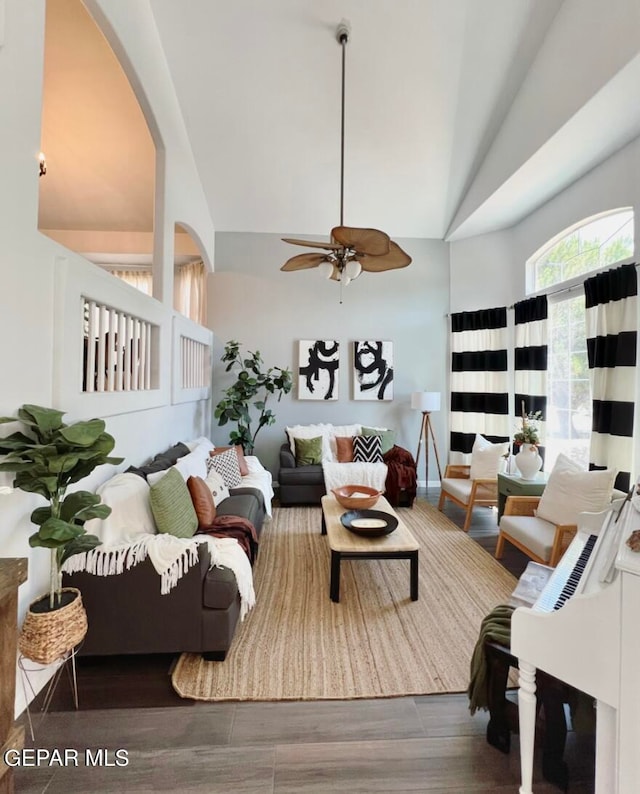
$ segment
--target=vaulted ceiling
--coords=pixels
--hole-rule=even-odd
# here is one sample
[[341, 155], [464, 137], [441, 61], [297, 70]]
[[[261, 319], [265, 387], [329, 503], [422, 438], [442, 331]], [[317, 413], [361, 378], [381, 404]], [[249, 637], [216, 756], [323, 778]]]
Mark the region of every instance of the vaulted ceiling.
[[[352, 25], [346, 64], [345, 215], [346, 224], [382, 228], [394, 237], [442, 238], [509, 225], [640, 131], [640, 111], [628, 108], [614, 135], [584, 136], [578, 116], [589, 106], [593, 117], [595, 89], [576, 101], [576, 107], [532, 145], [527, 155], [497, 156], [495, 142], [508, 126], [524, 85], [540, 67], [538, 57], [571, 0], [301, 0], [150, 0], [216, 230], [326, 235], [339, 219], [340, 127], [340, 48], [334, 33], [342, 18]], [[77, 0], [49, 0], [42, 143], [50, 168], [41, 192], [40, 227], [55, 229], [151, 229], [153, 200], [153, 144], [119, 65]], [[639, 60], [623, 52], [620, 59], [631, 64], [626, 80], [637, 77]], [[574, 124], [570, 140], [557, 139], [569, 122]], [[549, 83], [545, 100], [553, 111], [553, 85]], [[613, 63], [611, 75], [625, 71]]]

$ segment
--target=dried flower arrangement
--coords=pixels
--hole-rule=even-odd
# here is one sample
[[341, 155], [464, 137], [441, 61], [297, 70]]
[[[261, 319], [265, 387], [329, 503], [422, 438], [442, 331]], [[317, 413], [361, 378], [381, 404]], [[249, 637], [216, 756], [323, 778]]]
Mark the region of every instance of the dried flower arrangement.
[[513, 443], [520, 445], [526, 443], [536, 445], [540, 443], [539, 430], [539, 422], [543, 420], [542, 411], [526, 412], [525, 407], [525, 402], [522, 400], [522, 423], [521, 428], [514, 434]]

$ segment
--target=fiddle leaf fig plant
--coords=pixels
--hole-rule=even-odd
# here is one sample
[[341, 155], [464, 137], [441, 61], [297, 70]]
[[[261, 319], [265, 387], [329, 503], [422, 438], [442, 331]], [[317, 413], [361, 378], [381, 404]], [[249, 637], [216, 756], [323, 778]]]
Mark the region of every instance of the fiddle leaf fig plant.
[[1, 417], [0, 424], [20, 422], [26, 429], [0, 439], [0, 471], [15, 472], [14, 487], [43, 497], [49, 504], [34, 509], [30, 520], [39, 528], [29, 539], [30, 546], [48, 548], [51, 553], [49, 607], [53, 609], [60, 604], [61, 580], [61, 566], [69, 557], [96, 547], [101, 541], [84, 529], [84, 521], [93, 518], [106, 518], [112, 509], [102, 503], [99, 494], [78, 490], [67, 493], [68, 487], [84, 478], [100, 465], [121, 463], [123, 458], [109, 456], [116, 442], [105, 430], [105, 422], [99, 418], [67, 425], [63, 421], [64, 412], [27, 403], [18, 410], [17, 417]]
[[[236, 422], [236, 429], [230, 431], [229, 443], [242, 445], [245, 454], [253, 454], [256, 437], [262, 427], [273, 424], [276, 418], [274, 412], [266, 405], [270, 395], [277, 395], [278, 401], [292, 390], [292, 374], [289, 369], [276, 366], [264, 370], [264, 363], [259, 351], [249, 352], [243, 357], [240, 351], [240, 344], [232, 339], [225, 346], [222, 362], [227, 364], [225, 372], [234, 370], [237, 374], [235, 383], [223, 391], [223, 397], [214, 409], [214, 415], [220, 427], [230, 422]], [[257, 424], [253, 430], [251, 413], [252, 407], [257, 413]]]

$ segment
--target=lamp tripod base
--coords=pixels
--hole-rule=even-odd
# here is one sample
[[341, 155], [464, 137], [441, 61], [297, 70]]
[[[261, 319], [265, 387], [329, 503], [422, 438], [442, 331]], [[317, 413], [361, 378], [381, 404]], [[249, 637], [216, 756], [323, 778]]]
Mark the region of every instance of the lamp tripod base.
[[442, 480], [442, 473], [435, 438], [430, 420], [430, 411], [422, 411], [422, 420], [418, 445], [416, 456], [416, 466], [419, 466], [420, 453], [424, 441], [425, 478], [427, 489], [429, 484], [429, 462], [428, 443], [429, 435], [431, 438], [438, 471], [439, 479]]

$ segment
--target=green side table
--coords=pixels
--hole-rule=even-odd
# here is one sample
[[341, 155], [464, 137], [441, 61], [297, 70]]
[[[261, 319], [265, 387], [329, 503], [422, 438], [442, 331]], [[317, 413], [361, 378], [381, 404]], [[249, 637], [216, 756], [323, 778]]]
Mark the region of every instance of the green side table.
[[544, 472], [538, 472], [534, 480], [524, 480], [519, 475], [498, 473], [498, 523], [503, 514], [507, 497], [512, 495], [516, 496], [538, 496], [542, 494], [547, 483], [548, 477], [548, 473]]

